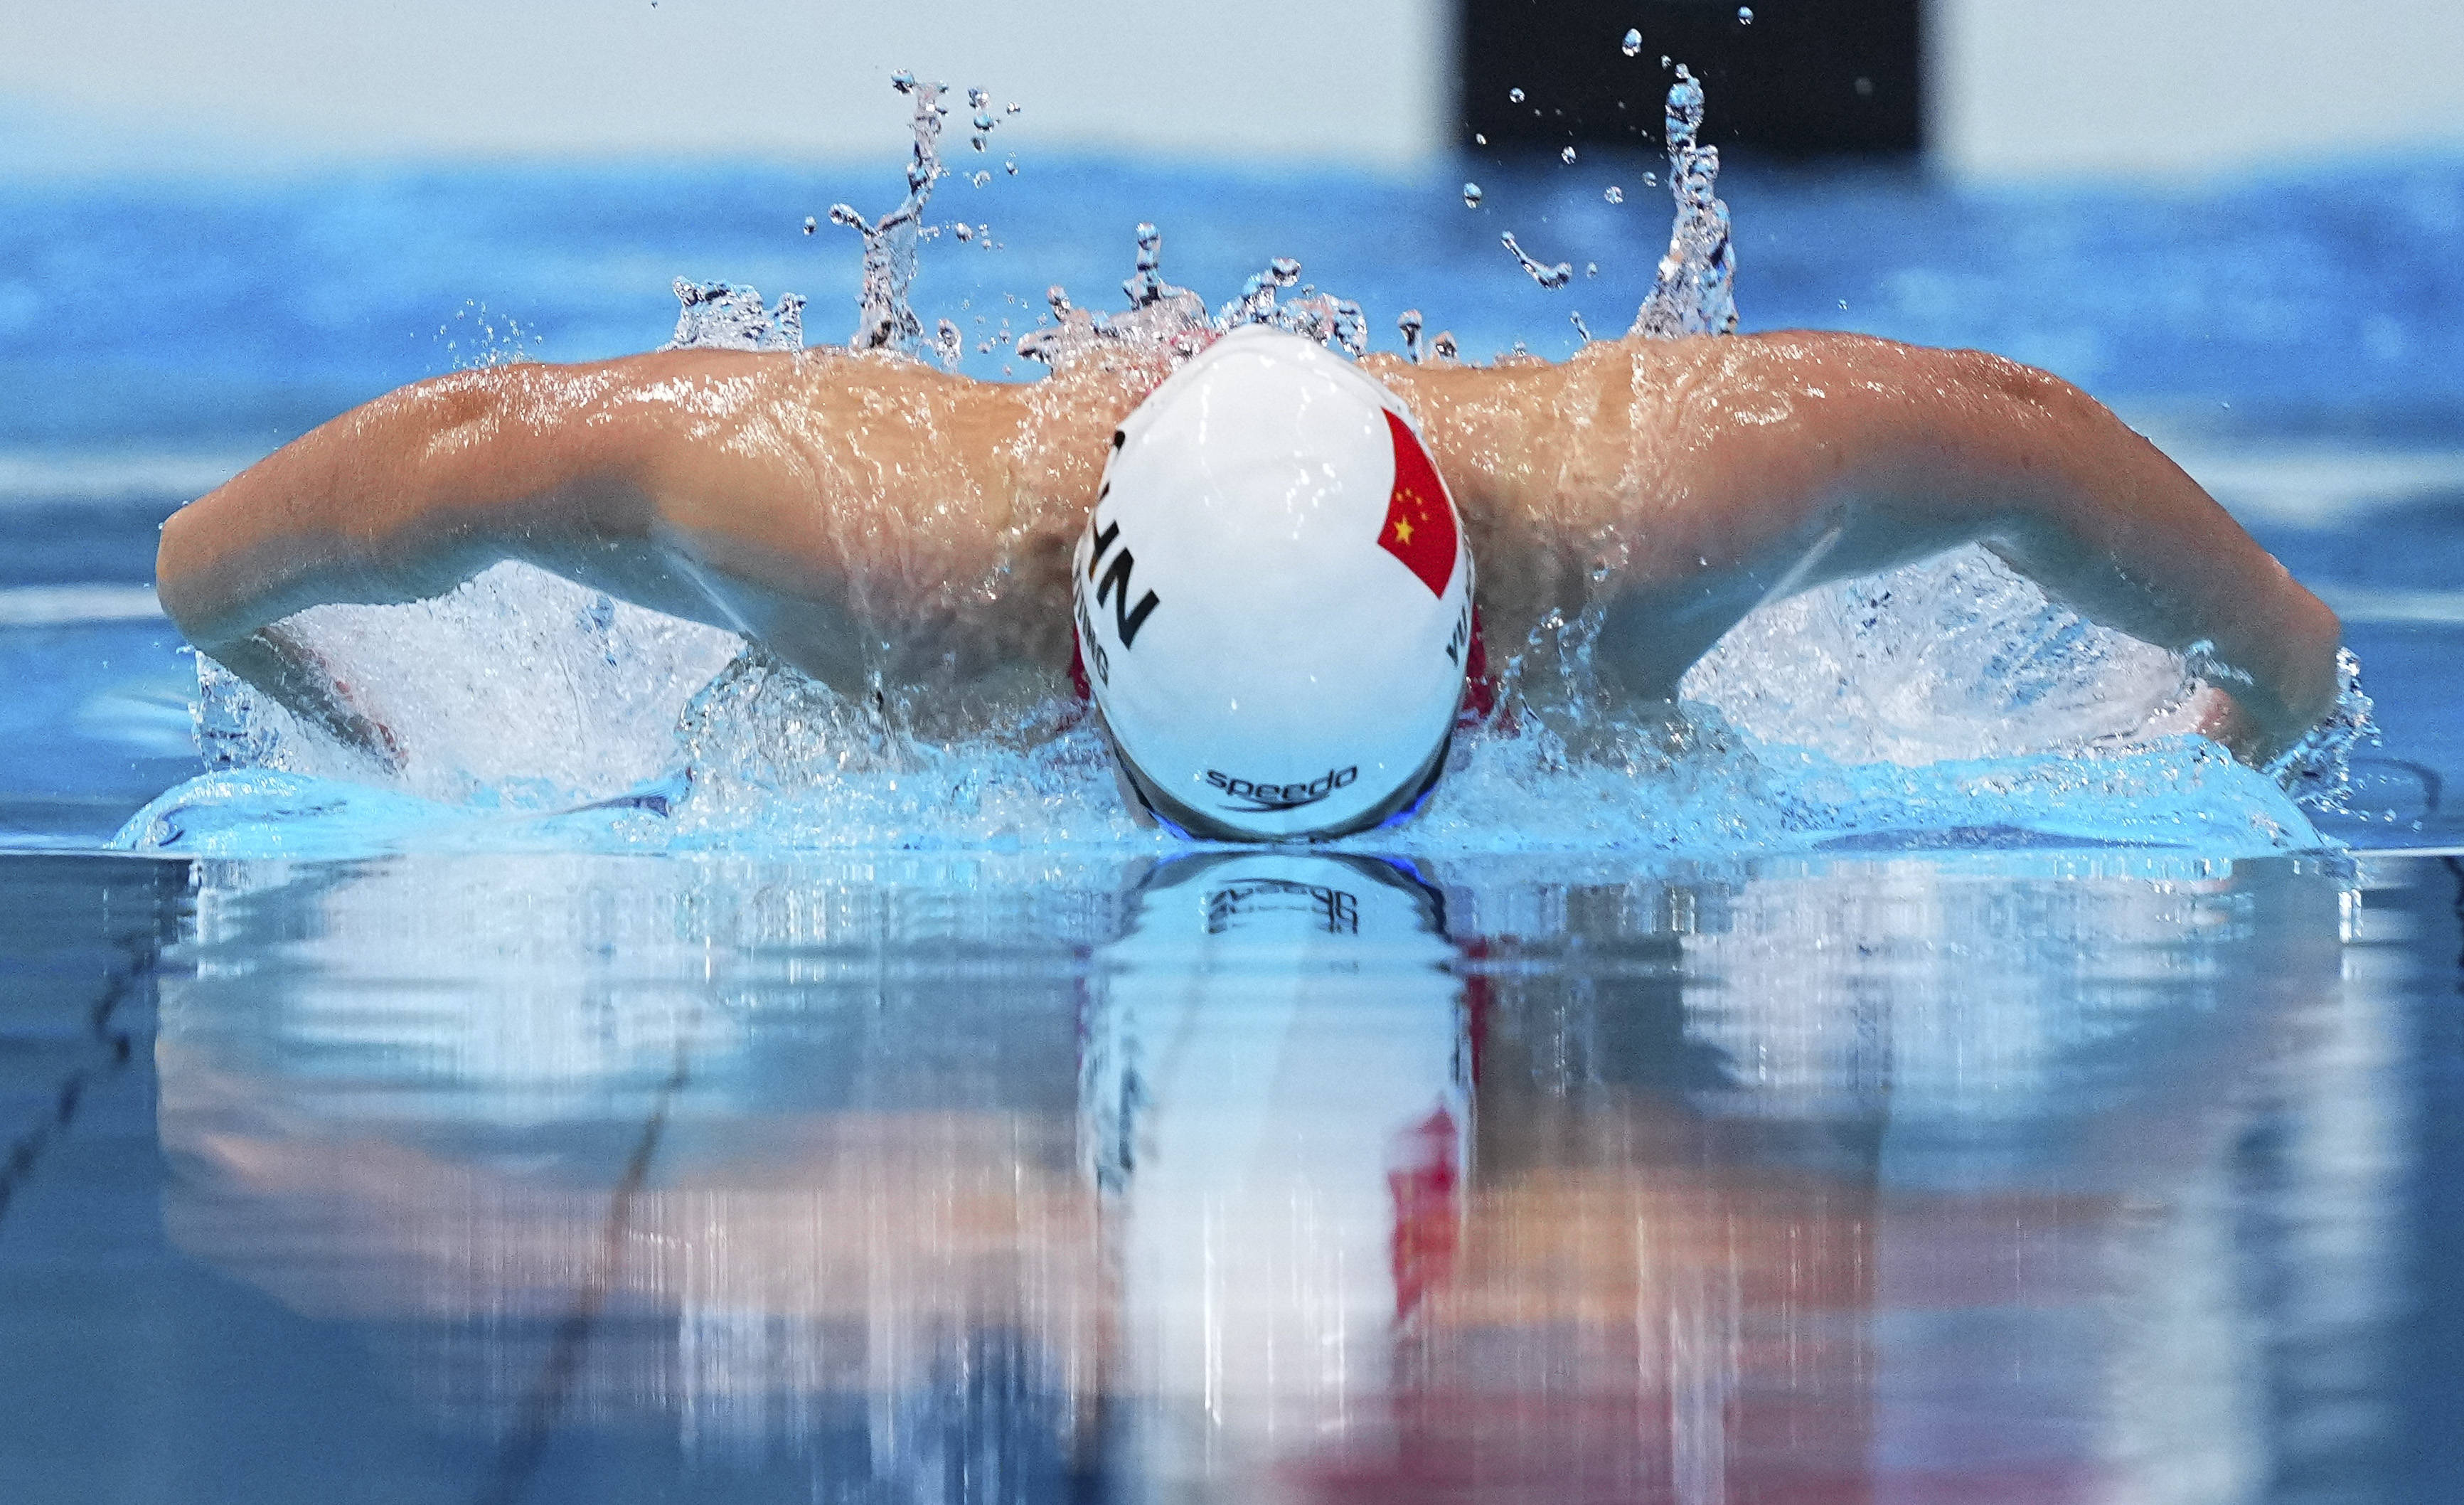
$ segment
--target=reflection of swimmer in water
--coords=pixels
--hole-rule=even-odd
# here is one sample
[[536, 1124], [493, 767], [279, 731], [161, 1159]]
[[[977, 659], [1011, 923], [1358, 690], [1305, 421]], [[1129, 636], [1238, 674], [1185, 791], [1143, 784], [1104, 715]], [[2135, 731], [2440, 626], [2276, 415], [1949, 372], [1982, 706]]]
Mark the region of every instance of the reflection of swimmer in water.
[[1686, 668], [1758, 603], [1979, 542], [2088, 618], [2174, 651], [2199, 647], [2219, 690], [2205, 725], [2247, 759], [2287, 747], [2332, 704], [2339, 624], [2175, 465], [2072, 386], [1999, 358], [1824, 333], [1596, 343], [1564, 363], [1428, 367], [1373, 356], [1354, 367], [1294, 336], [1235, 333], [1158, 388], [1159, 354], [1081, 359], [1034, 386], [980, 384], [890, 359], [677, 350], [581, 366], [510, 365], [420, 382], [327, 424], [175, 516], [165, 528], [158, 585], [165, 608], [200, 649], [350, 740], [381, 745], [388, 736], [277, 622], [313, 604], [406, 602], [440, 594], [496, 561], [519, 559], [656, 609], [744, 632], [792, 665], [846, 692], [1051, 686], [1072, 660], [1071, 585], [1087, 669], [1138, 802], [1196, 834], [1295, 837], [1360, 829], [1408, 813], [1435, 777], [1472, 654], [1470, 556], [1488, 629], [1517, 645], [1555, 614], [1597, 613], [1595, 663], [1613, 691], [1643, 703], [1669, 698]]

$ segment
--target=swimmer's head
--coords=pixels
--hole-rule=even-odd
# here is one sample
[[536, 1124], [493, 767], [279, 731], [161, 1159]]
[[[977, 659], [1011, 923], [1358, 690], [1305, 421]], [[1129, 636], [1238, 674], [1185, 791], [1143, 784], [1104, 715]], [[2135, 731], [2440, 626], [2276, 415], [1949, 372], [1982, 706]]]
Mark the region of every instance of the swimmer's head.
[[1397, 397], [1349, 363], [1301, 337], [1250, 326], [1224, 337], [1157, 387], [1121, 425], [1073, 571], [1076, 622], [1086, 671], [1132, 795], [1161, 821], [1191, 837], [1240, 840], [1324, 839], [1408, 817], [1436, 785], [1463, 692], [1471, 626], [1472, 564], [1453, 503]]

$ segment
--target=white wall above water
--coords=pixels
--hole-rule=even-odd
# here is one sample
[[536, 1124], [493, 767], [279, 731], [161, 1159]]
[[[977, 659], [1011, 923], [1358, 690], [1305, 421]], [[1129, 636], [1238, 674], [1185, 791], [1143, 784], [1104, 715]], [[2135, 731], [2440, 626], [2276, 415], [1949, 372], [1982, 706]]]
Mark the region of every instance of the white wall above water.
[[[282, 165], [306, 159], [436, 156], [844, 156], [897, 150], [904, 116], [885, 78], [900, 66], [1027, 105], [996, 139], [1022, 149], [1097, 148], [1163, 155], [1409, 164], [1444, 152], [1455, 138], [1454, 0], [1349, 0], [1301, 12], [1191, 0], [447, 0], [387, 5], [308, 0], [80, 0], [69, 5], [19, 0], [0, 8], [0, 175], [110, 167], [151, 158], [179, 166]], [[2464, 5], [2444, 0], [1929, 0], [1929, 109], [1935, 157], [1966, 178], [2224, 171], [2291, 155], [2464, 145]]]
[[1957, 176], [1985, 179], [2099, 173], [2176, 176], [2355, 152], [2464, 147], [2464, 6], [2446, 0], [1929, 0], [1928, 125], [1933, 157]]
[[[240, 166], [323, 157], [743, 155], [811, 158], [895, 151], [904, 140], [904, 109], [886, 80], [898, 68], [1025, 105], [994, 138], [1019, 147], [1089, 147], [1221, 158], [1272, 153], [1388, 165], [1425, 155], [1446, 139], [1453, 113], [1452, 5], [1444, 0], [1353, 0], [1296, 12], [1200, 0], [458, 0], [379, 5], [315, 0], [78, 0], [75, 3], [0, 5], [0, 100], [20, 142], [107, 166], [115, 149], [142, 156], [145, 142], [208, 141]], [[114, 144], [67, 121], [118, 124], [132, 140]], [[43, 163], [0, 164], [38, 173]]]

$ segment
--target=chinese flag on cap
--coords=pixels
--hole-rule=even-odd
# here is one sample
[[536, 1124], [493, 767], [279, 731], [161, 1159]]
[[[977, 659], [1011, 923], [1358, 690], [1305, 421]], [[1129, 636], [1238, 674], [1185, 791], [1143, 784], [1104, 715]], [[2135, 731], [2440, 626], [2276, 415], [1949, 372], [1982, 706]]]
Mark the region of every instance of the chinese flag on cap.
[[1384, 414], [1390, 430], [1394, 453], [1394, 484], [1378, 543], [1438, 595], [1442, 597], [1455, 564], [1458, 543], [1454, 514], [1443, 485], [1418, 438], [1401, 419], [1389, 409]]

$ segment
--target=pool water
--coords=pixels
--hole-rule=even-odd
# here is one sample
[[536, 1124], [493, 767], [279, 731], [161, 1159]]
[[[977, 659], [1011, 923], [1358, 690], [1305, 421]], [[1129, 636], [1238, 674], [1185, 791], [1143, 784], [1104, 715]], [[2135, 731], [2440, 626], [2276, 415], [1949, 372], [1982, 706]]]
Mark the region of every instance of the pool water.
[[0, 1488], [11, 1501], [565, 1500], [2449, 1500], [2463, 1478], [2464, 1056], [2455, 1020], [2464, 874], [2453, 858], [2219, 859], [2106, 851], [1670, 866], [1487, 859], [1418, 871], [1353, 856], [1216, 853], [1159, 863], [467, 856], [296, 865], [28, 854], [0, 861], [8, 981], [0, 1074]]
[[[517, 784], [378, 789], [337, 768], [198, 776], [195, 671], [146, 591], [155, 526], [172, 506], [343, 406], [492, 350], [589, 359], [665, 339], [674, 275], [805, 292], [816, 341], [853, 321], [854, 241], [799, 228], [838, 198], [880, 210], [895, 168], [369, 174], [345, 180], [0, 185], [0, 1500], [765, 1500], [2451, 1501], [2464, 1492], [2464, 715], [2463, 165], [2413, 161], [2181, 188], [1964, 193], [1896, 172], [1729, 166], [1747, 328], [1816, 324], [1997, 349], [2079, 380], [2160, 441], [2343, 614], [2382, 729], [2340, 808], [2296, 811], [2273, 786], [2170, 743], [2102, 761], [2058, 750], [1927, 767], [1754, 757], [1681, 764], [1691, 784], [1474, 766], [1422, 826], [1334, 854], [1189, 852], [1122, 832], [1064, 755], [1037, 825], [934, 786], [810, 783], [713, 828], [669, 784], [679, 683], [563, 791], [628, 798], [572, 812]], [[1480, 357], [1519, 341], [1547, 355], [1631, 318], [1667, 232], [1640, 160], [1479, 164], [1429, 183], [1057, 163], [942, 193], [993, 234], [928, 245], [920, 304], [965, 326], [975, 373], [998, 377], [1055, 282], [1104, 305], [1142, 218], [1165, 228], [1167, 275], [1221, 299], [1277, 254], [1390, 324], [1409, 305]], [[696, 774], [772, 756], [754, 702]], [[1505, 228], [1542, 259], [1599, 268], [1549, 293], [1498, 247]]]

